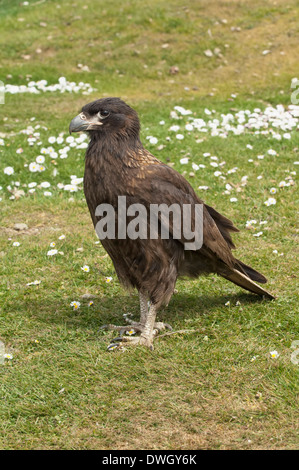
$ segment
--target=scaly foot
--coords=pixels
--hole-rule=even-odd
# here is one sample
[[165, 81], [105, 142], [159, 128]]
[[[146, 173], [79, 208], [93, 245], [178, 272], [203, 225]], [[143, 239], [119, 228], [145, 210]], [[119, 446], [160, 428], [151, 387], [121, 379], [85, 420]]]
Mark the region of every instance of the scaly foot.
[[[119, 326], [111, 324], [104, 325], [99, 329], [109, 329], [117, 331], [121, 334], [119, 337], [113, 339], [107, 349], [110, 351], [123, 346], [128, 345], [143, 345], [148, 347], [153, 350], [153, 341], [156, 336], [162, 331], [166, 329], [172, 330], [172, 328], [169, 324], [161, 322], [155, 322], [152, 333], [150, 336], [145, 333], [144, 329], [144, 325], [139, 322], [135, 322], [130, 320], [126, 318], [126, 320], [131, 324], [124, 326]], [[137, 334], [135, 333], [140, 333], [140, 336], [131, 336]]]

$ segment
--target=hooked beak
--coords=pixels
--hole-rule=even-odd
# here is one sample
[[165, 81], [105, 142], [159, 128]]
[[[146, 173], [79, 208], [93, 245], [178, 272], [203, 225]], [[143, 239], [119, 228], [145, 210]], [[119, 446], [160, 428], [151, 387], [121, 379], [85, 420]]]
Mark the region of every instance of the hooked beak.
[[96, 122], [88, 121], [83, 113], [81, 113], [74, 118], [73, 118], [71, 122], [70, 121], [69, 130], [70, 134], [73, 132], [77, 132], [91, 130], [97, 128], [97, 126], [102, 125], [102, 123], [100, 122]]

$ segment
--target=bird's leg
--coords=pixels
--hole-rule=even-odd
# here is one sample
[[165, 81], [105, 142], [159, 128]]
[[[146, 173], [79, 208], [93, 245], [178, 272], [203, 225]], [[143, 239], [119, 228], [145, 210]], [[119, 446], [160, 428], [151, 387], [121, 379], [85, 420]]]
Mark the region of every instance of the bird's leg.
[[[112, 329], [119, 331], [120, 335], [119, 337], [113, 339], [111, 344], [108, 347], [109, 351], [123, 345], [136, 345], [141, 344], [153, 349], [153, 340], [158, 333], [166, 328], [173, 330], [170, 325], [155, 321], [157, 312], [157, 305], [152, 303], [148, 307], [148, 298], [144, 293], [140, 292], [139, 294], [140, 304], [140, 321], [138, 322], [133, 321], [128, 318], [125, 319], [130, 324], [127, 326], [106, 325], [105, 328]], [[125, 331], [130, 334], [130, 329], [140, 333], [140, 336], [124, 336]]]
[[159, 329], [155, 328], [155, 321], [157, 312], [157, 308], [155, 304], [151, 304], [146, 314], [145, 312], [141, 312], [141, 318], [144, 323], [142, 326], [141, 333], [139, 337], [124, 336], [117, 338], [113, 341], [119, 341], [119, 347], [125, 344], [140, 345], [144, 345], [153, 350], [153, 342], [154, 338], [158, 333]]
[[141, 325], [145, 325], [146, 320], [148, 313], [148, 298], [144, 293], [140, 291], [139, 293], [140, 307], [140, 323]]

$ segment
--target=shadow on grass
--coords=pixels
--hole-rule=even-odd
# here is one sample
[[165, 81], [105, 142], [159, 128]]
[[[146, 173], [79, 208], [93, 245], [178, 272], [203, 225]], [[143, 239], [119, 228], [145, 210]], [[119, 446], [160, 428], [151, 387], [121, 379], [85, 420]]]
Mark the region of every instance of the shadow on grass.
[[[131, 318], [136, 321], [139, 320], [139, 301], [137, 293], [129, 293], [119, 295], [112, 297], [108, 296], [103, 298], [93, 299], [94, 303], [90, 308], [87, 301], [81, 300], [81, 307], [76, 311], [71, 309], [67, 310], [64, 305], [69, 305], [72, 299], [62, 306], [58, 301], [56, 305], [52, 305], [54, 313], [45, 315], [40, 305], [34, 316], [43, 323], [54, 324], [62, 323], [69, 328], [85, 328], [97, 332], [101, 326], [110, 323], [124, 326], [125, 322], [123, 315], [128, 313], [132, 314]], [[242, 306], [261, 304], [267, 302], [256, 295], [248, 293], [232, 294], [205, 294], [197, 295], [186, 293], [180, 293], [173, 296], [168, 306], [161, 308], [158, 314], [158, 320], [166, 322], [171, 324], [182, 319], [186, 320], [190, 319], [194, 319], [200, 316], [218, 312], [225, 307], [225, 303], [229, 301], [232, 307], [239, 301]]]
[[[19, 324], [22, 323], [22, 332], [25, 336], [28, 327], [55, 334], [54, 330], [59, 335], [64, 334], [68, 331], [74, 334], [80, 333], [84, 336], [102, 336], [101, 326], [108, 324], [125, 325], [123, 314], [131, 313], [134, 321], [139, 321], [139, 301], [137, 292], [128, 293], [120, 288], [119, 292], [94, 298], [92, 307], [88, 305], [90, 300], [79, 299], [81, 304], [79, 310], [74, 310], [69, 306], [73, 298], [66, 298], [56, 293], [55, 297], [16, 298], [6, 307], [10, 310], [9, 317], [12, 323], [6, 322], [7, 328], [5, 336], [19, 335]], [[227, 308], [225, 304], [229, 301], [232, 308], [238, 302], [244, 307], [250, 305], [254, 306], [267, 303], [257, 295], [244, 292], [231, 293], [231, 292], [220, 293], [202, 292], [198, 296], [194, 292], [186, 292], [182, 291], [173, 296], [168, 306], [161, 309], [158, 314], [158, 320], [171, 324], [174, 328], [183, 321], [194, 320], [201, 317], [217, 314], [222, 315]]]

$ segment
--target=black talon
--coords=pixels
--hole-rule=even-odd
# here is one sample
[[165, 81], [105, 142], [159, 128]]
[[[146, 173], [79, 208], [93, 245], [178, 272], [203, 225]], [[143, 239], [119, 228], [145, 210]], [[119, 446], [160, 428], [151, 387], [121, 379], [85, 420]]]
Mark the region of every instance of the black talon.
[[113, 342], [117, 341], [123, 341], [123, 337], [121, 336], [114, 338], [112, 340], [113, 343], [111, 344], [118, 344]]

